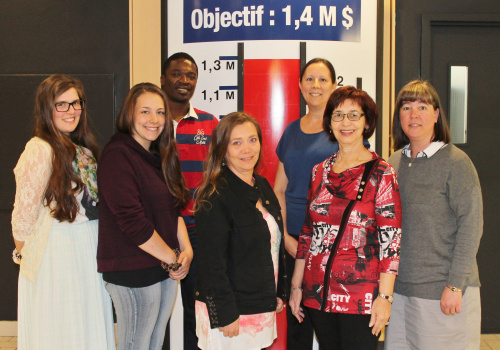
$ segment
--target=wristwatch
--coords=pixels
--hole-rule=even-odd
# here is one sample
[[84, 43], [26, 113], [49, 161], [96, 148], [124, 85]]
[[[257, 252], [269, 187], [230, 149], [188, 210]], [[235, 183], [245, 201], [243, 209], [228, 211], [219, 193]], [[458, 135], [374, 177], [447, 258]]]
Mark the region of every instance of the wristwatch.
[[446, 287], [449, 289], [453, 292], [462, 292], [462, 289], [457, 288], [453, 286], [447, 285]]
[[379, 294], [378, 295], [378, 296], [385, 299], [391, 304], [393, 303], [393, 297], [392, 295], [388, 295], [381, 293]]

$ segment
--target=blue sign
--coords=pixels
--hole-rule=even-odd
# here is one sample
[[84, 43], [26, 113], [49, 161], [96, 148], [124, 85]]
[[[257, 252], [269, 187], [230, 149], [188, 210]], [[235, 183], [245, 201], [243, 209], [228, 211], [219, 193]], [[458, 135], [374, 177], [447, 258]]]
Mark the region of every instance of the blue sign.
[[338, 41], [361, 42], [361, 0], [311, 0], [305, 1], [293, 0], [252, 0], [184, 0], [184, 43], [228, 41], [263, 40], [315, 40]]

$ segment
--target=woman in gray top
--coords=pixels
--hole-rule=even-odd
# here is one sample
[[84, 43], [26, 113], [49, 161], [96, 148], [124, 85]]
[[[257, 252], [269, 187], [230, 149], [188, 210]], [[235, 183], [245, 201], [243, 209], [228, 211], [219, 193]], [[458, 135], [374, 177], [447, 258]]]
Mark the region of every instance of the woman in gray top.
[[403, 213], [401, 252], [399, 275], [396, 279], [391, 321], [387, 331], [385, 349], [478, 349], [480, 345], [480, 321], [481, 317], [479, 289], [480, 285], [476, 257], [483, 228], [482, 201], [481, 190], [476, 169], [467, 155], [450, 143], [449, 129], [437, 92], [428, 82], [416, 80], [409, 83], [400, 91], [396, 103], [393, 124], [394, 153], [389, 160], [396, 170], [400, 189]]

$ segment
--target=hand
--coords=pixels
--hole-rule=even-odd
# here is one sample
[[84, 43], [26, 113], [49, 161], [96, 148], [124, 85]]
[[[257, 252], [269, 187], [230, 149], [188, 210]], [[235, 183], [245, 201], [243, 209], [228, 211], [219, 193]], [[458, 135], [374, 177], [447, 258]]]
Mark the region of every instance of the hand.
[[293, 315], [296, 317], [299, 323], [303, 323], [302, 322], [305, 316], [302, 308], [300, 305], [302, 298], [302, 290], [300, 289], [292, 289], [290, 293], [289, 304], [291, 310]]
[[226, 337], [232, 338], [233, 336], [237, 336], [239, 333], [239, 317], [237, 320], [232, 323], [228, 325], [223, 327], [219, 327], [219, 330], [224, 333], [222, 334]]
[[296, 257], [298, 245], [298, 241], [292, 236], [287, 233], [285, 233], [285, 248], [288, 253], [289, 254], [295, 259]]
[[372, 332], [373, 335], [378, 336], [380, 332], [384, 326], [388, 325], [388, 322], [391, 315], [391, 305], [388, 300], [377, 296], [373, 303], [371, 314], [371, 318], [369, 323], [369, 327], [373, 327]]
[[277, 303], [276, 312], [279, 313], [283, 310], [284, 304], [282, 299], [281, 298], [277, 298]]
[[18, 252], [22, 254], [22, 249], [24, 245], [25, 242], [23, 241], [19, 241], [15, 239], [14, 238], [15, 246]]
[[440, 303], [441, 311], [446, 315], [450, 315], [452, 316], [456, 314], [461, 312], [462, 292], [455, 292], [451, 291], [448, 287], [445, 287], [441, 298]]
[[190, 265], [192, 261], [193, 257], [192, 251], [184, 251], [182, 252], [181, 252], [177, 260], [177, 262], [181, 263], [181, 267], [176, 271], [171, 270], [169, 274], [170, 278], [174, 279], [175, 280], [180, 280], [185, 278], [189, 272]]

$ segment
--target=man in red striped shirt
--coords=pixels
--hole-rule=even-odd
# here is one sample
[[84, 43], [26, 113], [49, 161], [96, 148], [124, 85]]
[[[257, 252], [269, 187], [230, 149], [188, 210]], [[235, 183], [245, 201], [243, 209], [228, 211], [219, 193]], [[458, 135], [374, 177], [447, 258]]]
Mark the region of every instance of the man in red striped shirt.
[[195, 226], [193, 209], [194, 201], [194, 192], [201, 184], [203, 172], [203, 164], [206, 159], [213, 129], [216, 127], [218, 121], [212, 114], [196, 109], [191, 105], [190, 100], [195, 92], [198, 76], [198, 68], [194, 59], [187, 53], [180, 52], [172, 55], [165, 61], [162, 71], [161, 84], [169, 100], [169, 107], [174, 124], [174, 128], [182, 170], [187, 186], [191, 189], [192, 199], [182, 213], [193, 249], [194, 257], [190, 267], [190, 271], [186, 278], [181, 281], [181, 289], [184, 311], [184, 349], [197, 349], [196, 325], [194, 303], [195, 305], [194, 291], [196, 287], [196, 271], [197, 249], [195, 233]]

